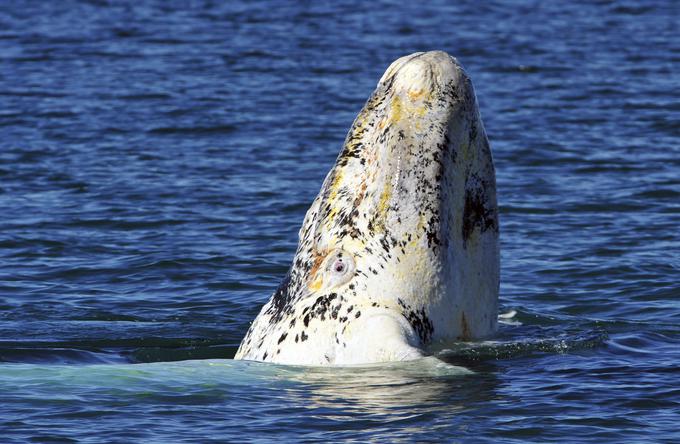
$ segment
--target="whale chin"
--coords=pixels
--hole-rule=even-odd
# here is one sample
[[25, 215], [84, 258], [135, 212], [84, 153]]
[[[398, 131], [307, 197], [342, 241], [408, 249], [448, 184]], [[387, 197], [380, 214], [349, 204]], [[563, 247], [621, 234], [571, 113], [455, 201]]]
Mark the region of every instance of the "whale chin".
[[419, 341], [416, 333], [406, 320], [398, 312], [379, 310], [368, 311], [365, 315], [351, 323], [349, 328], [342, 336], [343, 342], [330, 347], [326, 344], [317, 344], [312, 340], [308, 346], [309, 354], [301, 356], [292, 349], [280, 352], [280, 358], [276, 361], [283, 364], [312, 365], [359, 365], [373, 363], [415, 360], [425, 356], [424, 351], [419, 348]]
[[288, 274], [252, 324], [235, 358], [294, 364], [337, 365], [416, 359], [434, 342], [477, 339], [492, 335], [496, 329], [499, 279], [498, 217], [493, 162], [471, 81], [455, 59], [440, 50], [404, 56], [391, 64], [354, 122], [334, 166], [328, 174], [300, 229], [298, 247]]

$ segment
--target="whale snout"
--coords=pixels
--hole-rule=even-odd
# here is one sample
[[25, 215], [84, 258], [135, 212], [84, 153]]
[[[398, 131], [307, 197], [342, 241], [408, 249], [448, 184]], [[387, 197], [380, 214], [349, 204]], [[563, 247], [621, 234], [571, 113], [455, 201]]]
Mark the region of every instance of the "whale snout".
[[398, 59], [390, 65], [378, 83], [378, 87], [390, 82], [397, 91], [406, 91], [409, 96], [414, 97], [420, 92], [434, 92], [442, 89], [447, 85], [455, 86], [466, 83], [467, 77], [462, 67], [455, 58], [442, 51], [431, 51], [415, 53]]

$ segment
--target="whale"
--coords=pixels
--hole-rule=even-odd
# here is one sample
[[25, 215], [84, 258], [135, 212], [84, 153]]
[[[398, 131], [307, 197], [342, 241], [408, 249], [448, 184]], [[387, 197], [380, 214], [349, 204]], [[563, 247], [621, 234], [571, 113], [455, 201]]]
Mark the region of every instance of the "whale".
[[459, 62], [444, 51], [428, 51], [399, 58], [389, 66], [354, 121], [337, 158], [305, 216], [299, 232], [299, 242], [287, 274], [251, 324], [238, 349], [235, 359], [313, 366], [341, 366], [412, 360], [427, 356], [439, 344], [492, 337], [497, 327], [500, 268], [499, 227], [495, 173], [489, 142], [483, 126], [472, 82]]

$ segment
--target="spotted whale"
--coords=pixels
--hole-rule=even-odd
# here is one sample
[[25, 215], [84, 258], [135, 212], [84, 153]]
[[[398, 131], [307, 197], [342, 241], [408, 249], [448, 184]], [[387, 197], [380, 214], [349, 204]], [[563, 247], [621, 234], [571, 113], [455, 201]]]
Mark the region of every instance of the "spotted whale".
[[497, 321], [499, 280], [499, 228], [494, 168], [488, 140], [482, 123], [472, 83], [460, 64], [445, 52], [435, 51], [405, 55], [392, 63], [352, 125], [339, 156], [310, 207], [299, 232], [299, 244], [288, 273], [249, 328], [234, 358], [302, 365], [344, 365], [416, 359], [438, 343], [482, 338], [495, 333]]

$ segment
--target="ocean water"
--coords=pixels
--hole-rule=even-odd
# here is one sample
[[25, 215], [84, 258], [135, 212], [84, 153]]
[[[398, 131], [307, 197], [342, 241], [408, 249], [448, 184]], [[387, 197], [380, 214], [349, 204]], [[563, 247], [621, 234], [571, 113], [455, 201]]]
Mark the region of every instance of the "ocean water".
[[[542, 2], [370, 2], [52, 1], [0, 1], [0, 434], [2, 442], [239, 442], [251, 441], [502, 442], [679, 442], [680, 421], [680, 6], [675, 0]], [[285, 274], [295, 249], [299, 224], [339, 151], [350, 124], [390, 61], [414, 51], [442, 49], [457, 57], [473, 79], [496, 163], [502, 241], [501, 329], [492, 342], [459, 344], [418, 362], [345, 369], [289, 367], [230, 360], [249, 324]]]

